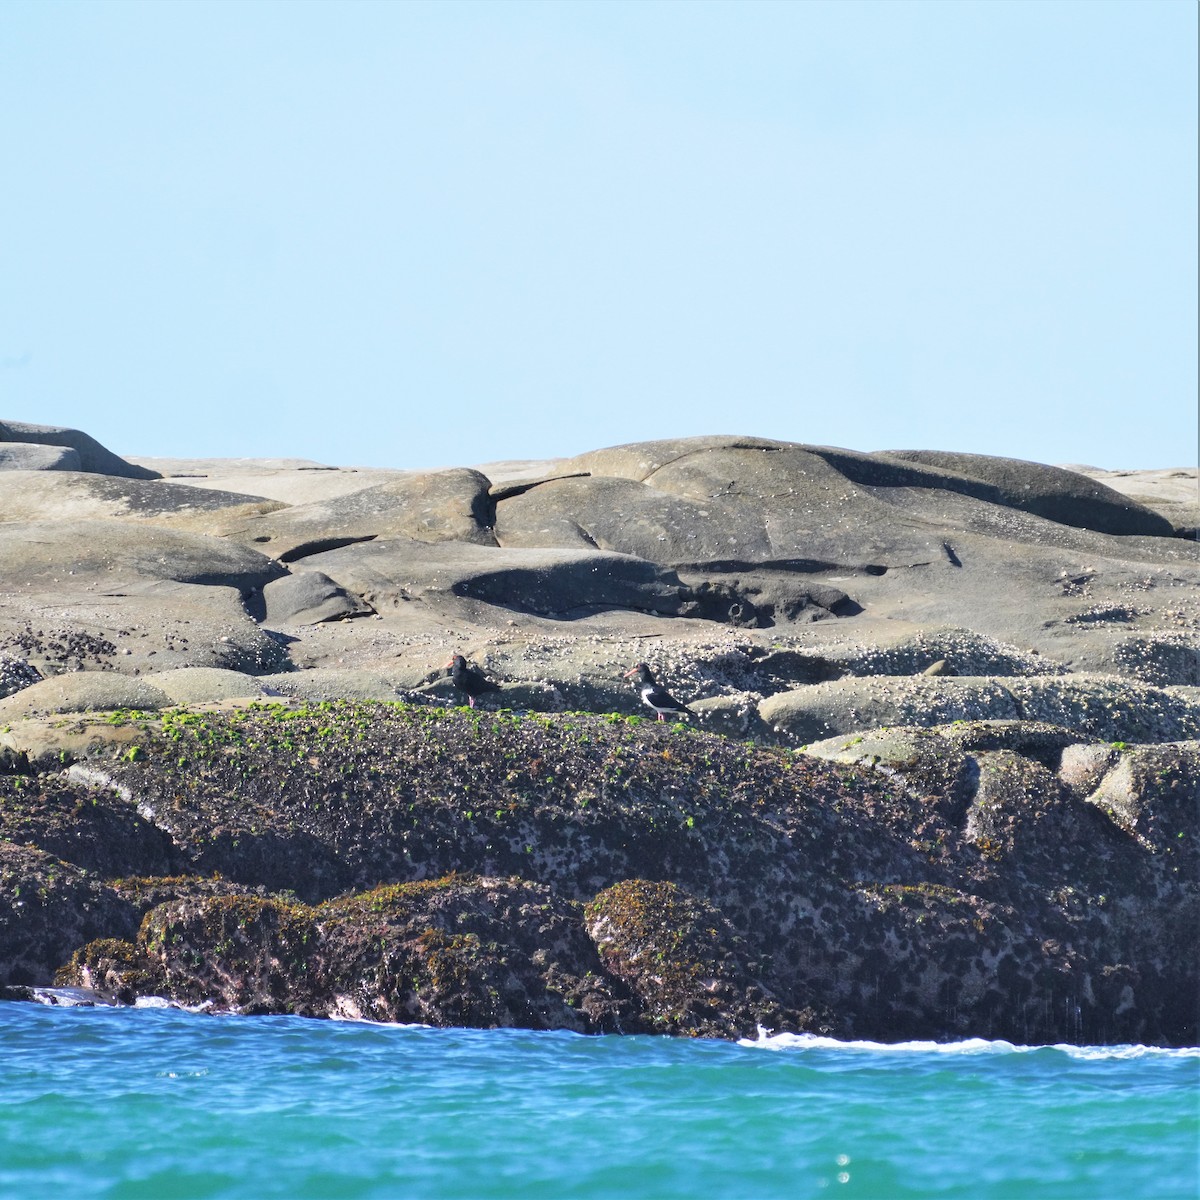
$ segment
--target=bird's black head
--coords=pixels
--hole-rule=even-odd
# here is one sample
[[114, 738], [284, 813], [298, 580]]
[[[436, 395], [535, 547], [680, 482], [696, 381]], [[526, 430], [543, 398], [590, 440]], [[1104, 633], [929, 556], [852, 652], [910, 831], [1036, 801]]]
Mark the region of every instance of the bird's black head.
[[446, 669], [459, 670], [465, 669], [466, 662], [463, 656], [456, 653], [446, 665]]
[[624, 679], [636, 675], [640, 684], [655, 683], [654, 677], [650, 669], [646, 663], [640, 662], [624, 674]]

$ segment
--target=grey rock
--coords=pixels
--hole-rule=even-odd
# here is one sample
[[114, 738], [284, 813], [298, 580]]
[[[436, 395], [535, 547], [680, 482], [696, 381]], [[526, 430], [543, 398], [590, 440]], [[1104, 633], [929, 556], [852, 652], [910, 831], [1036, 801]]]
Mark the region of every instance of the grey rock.
[[145, 683], [164, 692], [172, 704], [183, 705], [219, 702], [233, 699], [256, 698], [265, 694], [260, 679], [241, 672], [215, 667], [184, 667], [147, 675], [142, 678]]
[[262, 675], [257, 680], [266, 696], [277, 696], [314, 702], [333, 701], [342, 699], [359, 700], [397, 701], [407, 698], [409, 694], [397, 681], [375, 672], [355, 669], [315, 668], [285, 673]]
[[938, 468], [968, 480], [977, 480], [996, 488], [1000, 503], [1061, 523], [1115, 535], [1173, 536], [1173, 528], [1167, 520], [1152, 510], [1096, 480], [1063, 468], [1009, 458], [942, 451], [893, 450], [879, 456]]
[[768, 729], [759, 714], [755, 695], [747, 693], [723, 695], [691, 701], [689, 705], [702, 728], [740, 739], [759, 739], [768, 736]]
[[73, 449], [78, 455], [82, 470], [107, 475], [141, 479], [157, 478], [157, 473], [142, 467], [137, 467], [114, 454], [86, 433], [68, 428], [25, 423], [10, 420], [0, 423], [0, 442], [29, 443]]
[[1098, 481], [1143, 506], [1152, 509], [1171, 523], [1177, 536], [1195, 540], [1200, 539], [1200, 472], [1194, 467], [1147, 470], [1107, 470], [1090, 466], [1072, 464], [1064, 468]]
[[285, 573], [285, 569], [258, 552], [213, 537], [119, 520], [65, 520], [0, 523], [0, 559], [6, 566], [0, 586], [7, 592], [53, 588], [73, 592], [88, 584], [109, 585], [135, 580], [152, 580], [236, 587], [244, 592], [261, 586]]
[[69, 521], [102, 518], [156, 523], [204, 532], [234, 517], [246, 518], [285, 507], [281, 503], [261, 497], [218, 490], [203, 490], [156, 479], [149, 480], [83, 473], [76, 468], [36, 474], [0, 472], [0, 513], [5, 521]]
[[69, 447], [40, 445], [35, 443], [12, 442], [0, 442], [0, 471], [80, 471], [82, 466], [79, 452]]
[[1077, 796], [1087, 796], [1096, 790], [1112, 765], [1119, 760], [1120, 751], [1110, 744], [1098, 743], [1074, 744], [1064, 748], [1061, 757], [1058, 773], [1060, 781], [1064, 787]]
[[809, 743], [842, 734], [891, 725], [937, 725], [957, 720], [985, 720], [1014, 719], [1021, 715], [1010, 692], [998, 681], [987, 678], [957, 677], [899, 677], [878, 676], [862, 678], [849, 677], [771, 696], [762, 701], [758, 709], [764, 722], [785, 742]]
[[405, 470], [330, 466], [309, 460], [282, 458], [247, 459], [131, 457], [129, 461], [152, 470], [175, 483], [201, 490], [214, 489], [267, 497], [289, 506], [298, 506], [327, 501], [419, 473]]
[[744, 560], [756, 562], [773, 556], [761, 514], [732, 505], [677, 496], [629, 479], [610, 477], [555, 479], [497, 503], [495, 537], [501, 546], [512, 548], [526, 547], [600, 549], [637, 556], [660, 563], [707, 562], [714, 560]]
[[268, 626], [304, 626], [369, 614], [372, 609], [350, 594], [321, 571], [301, 570], [272, 581], [263, 588], [264, 620]]
[[913, 628], [897, 622], [890, 622], [851, 637], [847, 626], [830, 629], [820, 642], [820, 652], [836, 673], [861, 676], [933, 674], [932, 667], [944, 662], [945, 668], [935, 673], [965, 676], [1029, 676], [1061, 673], [1063, 669], [1039, 656], [964, 628], [952, 626]]
[[882, 764], [893, 768], [923, 766], [927, 768], [949, 754], [1006, 751], [1037, 761], [1049, 769], [1062, 770], [1061, 764], [1078, 752], [1096, 750], [1109, 754], [1112, 747], [1094, 743], [1080, 745], [1078, 732], [1046, 723], [1016, 719], [990, 719], [929, 726], [914, 725], [882, 727], [848, 735], [840, 735], [809, 744], [803, 750], [811, 756], [844, 763]]
[[1193, 738], [1200, 732], [1200, 704], [1153, 687], [1111, 677], [1060, 676], [1039, 678], [895, 677], [845, 678], [767, 697], [759, 706], [760, 715], [779, 737], [792, 742], [810, 742], [882, 726], [931, 726], [957, 721], [974, 722], [1018, 719], [1071, 729], [1077, 741], [1081, 735], [1110, 741], [1153, 742]]
[[768, 451], [787, 448], [794, 444], [775, 440], [731, 435], [706, 436], [632, 443], [588, 452], [559, 462], [562, 472], [583, 471], [593, 475], [620, 477], [642, 482], [667, 465], [685, 457], [712, 450], [742, 449], [756, 451]]
[[[480, 710], [509, 710], [543, 712], [561, 712], [568, 706], [562, 690], [549, 684], [526, 681], [510, 682], [493, 679], [497, 686], [496, 692], [486, 692], [476, 698], [475, 707]], [[416, 689], [421, 696], [435, 699], [446, 706], [461, 706], [467, 703], [462, 694], [447, 676], [441, 675]]]
[[[1166, 583], [1178, 589], [1200, 586], [1200, 554], [1194, 544], [1146, 532], [1170, 532], [1149, 509], [1143, 512], [1080, 474], [999, 459], [970, 464], [990, 478], [981, 478], [902, 458], [754, 439], [704, 438], [616, 447], [562, 463], [563, 472], [590, 470], [592, 478], [557, 478], [497, 501], [496, 536], [504, 547], [597, 546], [671, 567], [693, 588], [705, 585], [721, 597], [735, 591], [749, 603], [750, 627], [856, 614], [926, 625], [970, 625], [976, 633], [1091, 671], [1125, 669], [1113, 656], [1113, 624], [1093, 621], [1088, 612], [1130, 609], [1136, 628], [1175, 620]], [[1062, 523], [1066, 518], [1098, 526], [1139, 530], [1125, 536]], [[1131, 607], [1127, 596], [1135, 589], [1145, 594]], [[953, 671], [970, 670], [948, 658]], [[1025, 491], [1030, 478], [1041, 491]]]
[[169, 705], [172, 701], [165, 691], [143, 680], [104, 671], [83, 671], [42, 680], [0, 701], [0, 722], [53, 713], [76, 713], [127, 708], [152, 711]]
[[1144, 682], [1160, 686], [1200, 686], [1200, 644], [1193, 634], [1177, 632], [1137, 634], [1117, 639], [1112, 648], [1113, 665], [1123, 674]]
[[705, 616], [705, 598], [693, 594], [673, 573], [636, 557], [598, 551], [491, 548], [462, 542], [427, 543], [391, 538], [344, 547], [310, 557], [306, 565], [320, 570], [381, 613], [417, 599], [431, 605], [454, 598], [562, 619], [598, 609], [629, 609], [675, 616]]
[[237, 588], [147, 580], [100, 586], [94, 578], [82, 577], [79, 586], [50, 590], [0, 594], [0, 651], [22, 657], [46, 676], [81, 670], [108, 670], [130, 675], [188, 666], [218, 667], [253, 673], [285, 670], [291, 666], [286, 646], [258, 626], [247, 613]]
[[488, 478], [475, 471], [465, 468], [446, 471], [412, 474], [360, 491], [250, 519], [231, 521], [222, 532], [239, 543], [257, 548], [284, 562], [293, 562], [343, 545], [385, 537], [401, 536], [427, 542], [453, 541], [486, 545], [496, 544], [490, 529], [492, 513]]
[[1180, 882], [1195, 884], [1195, 879], [1181, 864], [1194, 862], [1200, 850], [1200, 827], [1196, 820], [1197, 806], [1200, 802], [1200, 742], [1188, 740], [1176, 743], [1133, 746], [1122, 751], [1086, 801], [1103, 811], [1165, 862], [1173, 864], [1173, 873], [1181, 875]]
[[1067, 727], [1106, 741], [1147, 742], [1172, 741], [1200, 737], [1200, 703], [1158, 688], [1111, 676], [1074, 675], [1054, 678], [1016, 678], [1004, 682], [1023, 717]]

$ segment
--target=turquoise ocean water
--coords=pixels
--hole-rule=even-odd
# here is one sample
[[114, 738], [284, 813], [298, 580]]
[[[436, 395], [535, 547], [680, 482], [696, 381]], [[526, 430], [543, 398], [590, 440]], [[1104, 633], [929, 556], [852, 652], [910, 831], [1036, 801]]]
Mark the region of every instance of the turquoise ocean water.
[[889, 1047], [780, 1036], [749, 1044], [505, 1031], [442, 1030], [278, 1018], [199, 1015], [166, 1008], [62, 1008], [0, 1003], [0, 1197], [165, 1200], [176, 1198], [526, 1198], [612, 1200], [672, 1198], [934, 1197], [1108, 1200], [1195, 1200], [1200, 1190], [1200, 1052], [1131, 1048], [1018, 1048], [994, 1042]]

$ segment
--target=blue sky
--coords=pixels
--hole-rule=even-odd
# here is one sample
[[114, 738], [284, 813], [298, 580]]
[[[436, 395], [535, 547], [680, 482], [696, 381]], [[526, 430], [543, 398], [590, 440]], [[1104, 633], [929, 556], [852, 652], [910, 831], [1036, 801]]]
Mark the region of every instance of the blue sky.
[[707, 433], [740, 433], [861, 449], [942, 448], [1116, 468], [1194, 465], [1197, 448], [1197, 7], [1189, 0], [839, 0], [567, 3], [4, 0], [0, 5], [0, 390], [0, 418], [79, 426], [121, 453], [191, 456], [299, 456], [342, 465], [435, 466], [564, 455], [618, 442]]

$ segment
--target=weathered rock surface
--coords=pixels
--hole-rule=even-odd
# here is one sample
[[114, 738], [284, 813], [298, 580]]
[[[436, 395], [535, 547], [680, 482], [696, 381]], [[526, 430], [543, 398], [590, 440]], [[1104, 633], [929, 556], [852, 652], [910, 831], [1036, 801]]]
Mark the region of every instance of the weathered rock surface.
[[156, 523], [204, 533], [239, 516], [246, 519], [284, 507], [280, 502], [255, 496], [219, 490], [203, 490], [163, 480], [119, 477], [82, 472], [77, 468], [58, 467], [51, 471], [0, 470], [0, 512], [5, 522], [68, 522], [77, 520], [110, 519]]
[[74, 450], [79, 466], [71, 468], [103, 475], [139, 479], [158, 478], [158, 473], [152, 469], [135, 465], [114, 454], [89, 435], [78, 430], [13, 421], [0, 422], [0, 443], [30, 444]]
[[323, 572], [314, 570], [301, 570], [269, 582], [262, 590], [263, 622], [273, 628], [288, 626], [304, 626], [369, 614], [373, 610], [360, 599], [349, 593]]
[[[420, 472], [345, 469], [289, 460], [121, 460], [80, 432], [7, 423], [0, 439], [0, 842], [13, 886], [50, 898], [2, 927], [0, 988], [45, 982], [77, 950], [70, 978], [128, 1000], [151, 991], [255, 1011], [732, 1036], [763, 1024], [871, 1036], [1003, 1036], [1018, 1040], [1195, 1040], [1195, 749], [1200, 733], [1200, 568], [1193, 470], [1123, 473], [918, 450], [874, 454], [758, 438], [710, 437], [612, 447], [569, 459]], [[646, 713], [624, 673], [641, 660], [695, 713], [690, 730], [627, 724], [618, 714]], [[461, 652], [499, 686], [467, 717], [443, 667]]]
[[223, 533], [234, 541], [259, 549], [284, 562], [293, 562], [340, 546], [387, 537], [404, 537], [425, 542], [453, 541], [486, 545], [496, 544], [490, 529], [492, 514], [488, 478], [469, 468], [448, 471], [414, 474], [328, 500], [295, 506], [271, 514], [227, 521]]
[[82, 588], [54, 591], [50, 583], [39, 584], [39, 590], [0, 596], [0, 654], [20, 659], [44, 676], [99, 670], [131, 675], [189, 666], [218, 667], [257, 674], [285, 670], [292, 666], [285, 639], [255, 622], [248, 613], [240, 591], [232, 587], [172, 583], [152, 580], [89, 586], [85, 576]]
[[1174, 530], [1170, 522], [1151, 509], [1095, 480], [1066, 469], [1018, 460], [973, 454], [909, 450], [887, 452], [886, 457], [938, 468], [968, 479], [977, 479], [995, 487], [999, 503], [1064, 524], [1117, 535], [1173, 536]]
[[758, 707], [759, 716], [785, 743], [799, 744], [882, 725], [936, 725], [955, 720], [1002, 720], [1019, 718], [1053, 723], [1112, 741], [1152, 742], [1200, 738], [1200, 705], [1159, 688], [1106, 677], [1083, 676], [1018, 678], [922, 677], [875, 676], [843, 679], [770, 695]]
[[119, 584], [139, 580], [231, 586], [243, 590], [258, 588], [285, 573], [283, 568], [266, 556], [221, 539], [116, 520], [68, 520], [62, 521], [0, 522], [0, 557], [5, 563], [4, 589], [15, 593], [56, 588], [62, 591], [76, 591], [87, 585]]
[[[297, 666], [419, 679], [444, 662], [447, 644], [502, 659], [507, 682], [532, 687], [531, 704], [629, 707], [620, 678], [648, 638], [662, 647], [659, 664], [702, 700], [746, 694], [754, 703], [843, 674], [920, 674], [944, 659], [943, 676], [1106, 674], [1160, 687], [1200, 684], [1200, 554], [1162, 514], [1119, 489], [1081, 472], [985, 456], [916, 451], [872, 454], [758, 438], [708, 437], [616, 447], [554, 462], [417, 472], [347, 470], [288, 460], [155, 460], [164, 479], [118, 478], [86, 472], [0, 472], [0, 550], [14, 563], [0, 590], [0, 652], [16, 656], [26, 631], [50, 624], [75, 639], [108, 641], [124, 652], [106, 665], [126, 674], [199, 665], [268, 674]], [[725, 627], [725, 644], [775, 658], [777, 669], [742, 682], [691, 670], [692, 655], [717, 635], [702, 625]], [[623, 661], [597, 676], [588, 647], [543, 656], [541, 646], [560, 636], [605, 641]], [[162, 629], [145, 618], [158, 605]]]
[[[169, 704], [182, 705], [216, 702], [242, 698], [257, 698], [268, 694], [261, 679], [245, 673], [220, 667], [184, 667], [145, 675], [140, 682], [164, 692]], [[147, 707], [144, 705], [129, 705], [129, 707]]]
[[8, 896], [57, 880], [92, 923], [52, 923], [41, 908], [0, 925], [0, 984], [46, 983], [52, 975], [126, 999], [151, 993], [241, 1010], [465, 1024], [742, 1036], [760, 1025], [881, 1038], [987, 1036], [1021, 1041], [1140, 1041], [1182, 1045], [1196, 1039], [1200, 743], [1140, 747], [1096, 764], [1085, 787], [1062, 776], [1077, 733], [1027, 721], [879, 731], [801, 755], [666, 726], [578, 714], [532, 717], [391, 705], [336, 704], [299, 707], [272, 705], [112, 718], [109, 748], [93, 740], [86, 763], [27, 765], [1, 779]]
[[737, 597], [689, 588], [673, 573], [636, 556], [591, 550], [496, 549], [459, 542], [433, 546], [417, 541], [390, 538], [319, 553], [305, 559], [305, 565], [319, 570], [384, 614], [417, 600], [433, 610], [457, 600], [563, 620], [601, 609], [622, 609], [668, 616], [719, 619]]
[[169, 705], [171, 701], [166, 691], [145, 680], [121, 675], [114, 672], [80, 671], [45, 679], [0, 702], [0, 721], [10, 721], [15, 718], [60, 713], [71, 713], [129, 708], [154, 710]]
[[1200, 540], [1200, 471], [1195, 467], [1137, 471], [1107, 470], [1085, 465], [1070, 465], [1066, 469], [1095, 480], [1156, 512], [1171, 523], [1177, 536]]
[[49, 446], [19, 442], [2, 442], [0, 446], [0, 471], [79, 471], [82, 465], [78, 452], [71, 447]]

